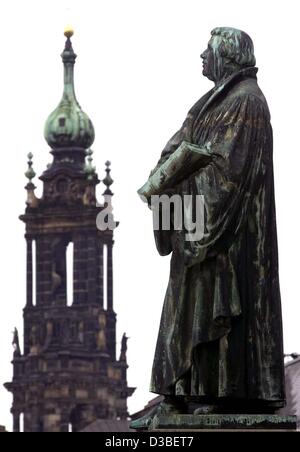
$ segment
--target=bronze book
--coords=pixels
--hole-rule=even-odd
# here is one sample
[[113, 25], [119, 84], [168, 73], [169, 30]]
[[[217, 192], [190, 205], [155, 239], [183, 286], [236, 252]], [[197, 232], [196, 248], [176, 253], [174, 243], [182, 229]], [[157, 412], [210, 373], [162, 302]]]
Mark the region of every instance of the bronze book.
[[157, 195], [161, 194], [166, 190], [172, 188], [182, 180], [189, 176], [200, 168], [206, 166], [211, 160], [212, 155], [209, 151], [208, 148], [202, 147], [183, 141], [181, 144], [159, 168], [151, 175], [146, 183], [138, 190], [138, 194], [147, 198], [153, 195]]

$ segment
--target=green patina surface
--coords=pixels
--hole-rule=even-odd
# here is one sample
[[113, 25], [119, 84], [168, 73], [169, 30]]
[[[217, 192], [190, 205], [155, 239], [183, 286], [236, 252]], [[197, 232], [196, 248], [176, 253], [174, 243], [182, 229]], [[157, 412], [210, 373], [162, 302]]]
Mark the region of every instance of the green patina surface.
[[51, 148], [54, 149], [62, 147], [81, 147], [85, 149], [89, 148], [92, 144], [95, 136], [93, 124], [87, 114], [81, 108], [75, 96], [74, 81], [74, 66], [76, 58], [75, 54], [69, 37], [66, 42], [65, 48], [61, 56], [64, 64], [64, 88], [62, 98], [57, 108], [51, 113], [46, 122], [44, 132], [45, 138]]
[[[202, 404], [234, 406], [238, 402], [238, 413], [249, 413], [249, 405], [258, 407], [256, 412], [269, 413], [283, 406], [285, 398], [281, 311], [273, 167], [273, 139], [269, 108], [265, 98], [257, 83], [257, 71], [251, 38], [241, 31], [227, 28], [213, 30], [213, 42], [223, 46], [216, 52], [211, 43], [202, 55], [204, 62], [203, 74], [215, 82], [215, 87], [195, 103], [188, 113], [182, 126], [167, 143], [152, 174], [164, 165], [185, 141], [200, 148], [210, 149], [211, 162], [167, 187], [175, 194], [195, 200], [204, 195], [204, 235], [200, 240], [186, 241], [186, 229], [175, 229], [175, 219], [171, 218], [172, 227], [166, 230], [162, 226], [154, 232], [158, 252], [163, 256], [171, 254], [169, 283], [166, 291], [153, 366], [150, 390], [155, 393], [175, 398], [192, 397]], [[186, 215], [196, 219], [196, 207]]]
[[182, 430], [197, 429], [247, 429], [292, 430], [296, 430], [296, 416], [264, 415], [232, 415], [226, 414], [224, 415], [216, 414], [210, 415], [175, 415], [155, 416], [149, 430], [163, 430], [178, 429]]

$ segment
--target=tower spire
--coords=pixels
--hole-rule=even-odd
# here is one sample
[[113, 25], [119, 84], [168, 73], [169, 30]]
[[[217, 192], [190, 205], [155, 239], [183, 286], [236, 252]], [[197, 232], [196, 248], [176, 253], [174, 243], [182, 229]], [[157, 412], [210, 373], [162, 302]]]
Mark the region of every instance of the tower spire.
[[[62, 153], [63, 151], [78, 150], [84, 151], [92, 145], [95, 136], [93, 124], [87, 114], [83, 112], [75, 96], [74, 79], [74, 67], [77, 56], [73, 49], [71, 39], [74, 33], [73, 28], [69, 27], [63, 32], [67, 39], [66, 40], [64, 49], [61, 55], [64, 68], [64, 82], [62, 98], [57, 108], [51, 113], [46, 122], [44, 133], [45, 138], [52, 150]], [[84, 158], [80, 160], [84, 166]], [[85, 158], [85, 153], [81, 155]], [[66, 158], [70, 158], [69, 154]]]
[[73, 97], [76, 102], [75, 90], [74, 85], [74, 67], [77, 56], [74, 51], [72, 45], [71, 38], [75, 32], [69, 27], [65, 29], [64, 34], [66, 37], [65, 47], [61, 55], [64, 66], [64, 87], [63, 98]]

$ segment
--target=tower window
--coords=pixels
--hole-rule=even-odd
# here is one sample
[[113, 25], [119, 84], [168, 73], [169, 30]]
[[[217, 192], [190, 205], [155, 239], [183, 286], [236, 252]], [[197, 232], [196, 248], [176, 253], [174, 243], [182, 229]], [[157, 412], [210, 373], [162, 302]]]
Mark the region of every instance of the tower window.
[[68, 180], [64, 178], [60, 178], [57, 182], [56, 186], [58, 193], [63, 193], [67, 191], [68, 185]]
[[59, 125], [60, 127], [64, 127], [65, 125], [65, 118], [64, 117], [60, 117], [59, 120]]
[[20, 416], [20, 432], [24, 432], [24, 413], [21, 413]]

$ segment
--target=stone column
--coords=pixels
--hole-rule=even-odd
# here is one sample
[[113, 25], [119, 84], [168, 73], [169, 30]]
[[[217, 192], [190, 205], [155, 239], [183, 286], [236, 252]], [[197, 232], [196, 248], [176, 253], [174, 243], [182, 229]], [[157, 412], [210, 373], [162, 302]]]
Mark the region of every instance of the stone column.
[[107, 310], [109, 311], [113, 311], [113, 243], [111, 242], [107, 244]]
[[26, 301], [26, 306], [28, 307], [32, 307], [33, 305], [33, 277], [32, 256], [32, 239], [27, 239], [27, 267], [26, 274], [27, 272]]
[[[52, 291], [53, 287], [53, 278], [52, 272], [54, 268], [53, 265], [53, 238], [44, 234], [43, 236], [39, 236], [36, 240], [36, 305], [41, 306], [50, 305], [53, 301], [53, 295]], [[65, 284], [65, 280], [61, 284]]]
[[74, 280], [73, 284], [74, 286], [73, 301], [74, 305], [79, 304], [83, 304], [87, 302], [87, 238], [85, 234], [78, 234], [74, 239]]
[[97, 304], [98, 302], [102, 309], [103, 307], [104, 300], [103, 287], [103, 243], [98, 240], [97, 247], [97, 269], [96, 286], [96, 290]]
[[14, 433], [19, 432], [20, 432], [20, 414], [18, 413], [13, 413], [13, 431]]
[[88, 292], [88, 303], [92, 304], [96, 302], [96, 251], [97, 253], [96, 244], [96, 238], [93, 236], [89, 236], [87, 240], [88, 249], [87, 270]]
[[70, 415], [69, 410], [65, 409], [64, 408], [61, 412], [60, 433], [61, 432], [67, 432], [67, 434], [70, 430], [69, 431], [70, 419]]

